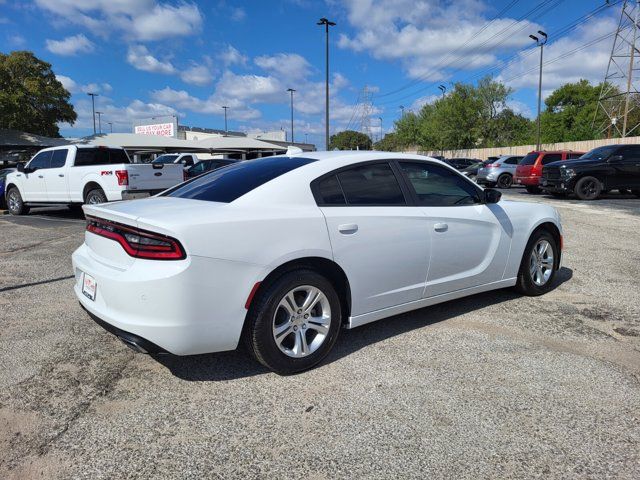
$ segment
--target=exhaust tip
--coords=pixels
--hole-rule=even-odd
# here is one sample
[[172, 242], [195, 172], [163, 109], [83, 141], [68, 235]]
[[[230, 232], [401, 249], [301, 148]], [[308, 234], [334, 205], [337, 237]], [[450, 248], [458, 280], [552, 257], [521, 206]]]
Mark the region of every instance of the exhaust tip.
[[138, 353], [148, 354], [149, 352], [135, 342], [131, 340], [120, 337], [118, 338], [128, 347]]

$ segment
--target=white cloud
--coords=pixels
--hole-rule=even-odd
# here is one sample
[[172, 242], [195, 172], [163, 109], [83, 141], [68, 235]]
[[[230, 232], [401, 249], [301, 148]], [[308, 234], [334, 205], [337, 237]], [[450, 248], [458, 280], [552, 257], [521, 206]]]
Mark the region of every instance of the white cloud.
[[169, 61], [161, 61], [154, 57], [144, 45], [133, 45], [129, 47], [127, 55], [127, 62], [135, 68], [139, 70], [155, 73], [167, 74], [171, 74], [175, 73], [175, 68]]
[[236, 8], [232, 8], [232, 10], [230, 16], [231, 20], [236, 21], [236, 22], [244, 20], [246, 17], [246, 11], [242, 8], [238, 7]]
[[77, 34], [79, 35], [70, 36], [58, 41], [57, 40], [46, 39], [46, 48], [51, 52], [58, 55], [71, 56], [81, 53], [90, 53], [95, 49], [95, 45], [83, 34]]
[[261, 68], [266, 71], [282, 78], [289, 79], [293, 82], [308, 77], [312, 70], [311, 66], [305, 58], [297, 54], [292, 54], [280, 53], [272, 56], [259, 56], [254, 59], [254, 63]]
[[230, 45], [227, 45], [218, 55], [219, 60], [226, 66], [237, 65], [246, 65], [248, 58], [244, 55], [240, 53], [237, 49]]
[[80, 25], [91, 30], [94, 34], [107, 36], [114, 32], [122, 33], [126, 38], [146, 41], [193, 35], [201, 30], [203, 19], [198, 6], [193, 3], [181, 2], [176, 5], [149, 0], [35, 0], [36, 4], [41, 8], [51, 13], [57, 21]]
[[[543, 66], [543, 88], [545, 96], [555, 89], [566, 83], [587, 79], [593, 83], [598, 83], [603, 80], [611, 51], [613, 38], [609, 37], [585, 49], [578, 51], [559, 60]], [[569, 53], [587, 43], [614, 32], [617, 24], [613, 16], [596, 18], [580, 27], [571, 35], [560, 39], [545, 46], [544, 53], [544, 62], [550, 61]], [[538, 88], [539, 51], [536, 49], [523, 52], [513, 61], [502, 69], [497, 79], [506, 83], [513, 88]]]
[[213, 75], [207, 66], [198, 64], [194, 62], [190, 67], [184, 70], [180, 74], [180, 78], [186, 83], [201, 86], [211, 83], [213, 79]]
[[62, 84], [65, 89], [71, 93], [74, 93], [78, 91], [78, 86], [76, 82], [74, 80], [67, 76], [61, 75], [56, 75], [56, 79]]
[[64, 75], [56, 75], [56, 79], [61, 82], [65, 89], [72, 94], [84, 93], [88, 93], [88, 92], [101, 94], [110, 93], [112, 90], [112, 86], [107, 83], [90, 83], [82, 85], [77, 83], [76, 81], [69, 77]]
[[355, 29], [355, 35], [340, 34], [338, 43], [339, 47], [359, 52], [367, 52], [376, 59], [401, 62], [410, 78], [424, 77], [433, 81], [447, 77], [446, 68], [471, 70], [494, 64], [499, 53], [527, 46], [530, 42], [526, 34], [517, 32], [537, 31], [538, 26], [527, 21], [517, 21], [510, 18], [497, 19], [478, 34], [479, 30], [489, 22], [484, 13], [488, 5], [482, 0], [457, 0], [453, 2], [432, 2], [409, 0], [346, 0], [345, 5], [349, 22]]

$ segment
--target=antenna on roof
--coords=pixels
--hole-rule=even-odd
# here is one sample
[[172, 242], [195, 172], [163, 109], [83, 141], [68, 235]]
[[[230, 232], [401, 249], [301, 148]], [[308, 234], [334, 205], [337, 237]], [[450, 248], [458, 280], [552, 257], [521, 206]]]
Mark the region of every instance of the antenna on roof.
[[288, 145], [287, 150], [285, 155], [289, 156], [293, 156], [298, 155], [303, 153], [303, 151], [301, 148], [294, 146], [289, 146]]

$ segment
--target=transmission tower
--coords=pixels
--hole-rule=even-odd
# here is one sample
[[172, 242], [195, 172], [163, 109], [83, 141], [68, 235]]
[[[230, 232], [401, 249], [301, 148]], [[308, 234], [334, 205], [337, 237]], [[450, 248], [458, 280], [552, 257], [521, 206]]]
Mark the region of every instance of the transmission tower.
[[360, 131], [366, 135], [373, 140], [371, 125], [371, 121], [370, 119], [373, 112], [372, 97], [372, 93], [366, 84], [360, 96], [359, 103], [361, 106]]
[[639, 30], [640, 8], [640, 0], [624, 0], [622, 10], [602, 88], [600, 94], [594, 124], [599, 114], [604, 114], [605, 119], [598, 127], [599, 133], [607, 136], [624, 137], [637, 133], [640, 122], [639, 115], [629, 115], [640, 107], [640, 77], [636, 73], [640, 68], [640, 51], [636, 45], [640, 40]]

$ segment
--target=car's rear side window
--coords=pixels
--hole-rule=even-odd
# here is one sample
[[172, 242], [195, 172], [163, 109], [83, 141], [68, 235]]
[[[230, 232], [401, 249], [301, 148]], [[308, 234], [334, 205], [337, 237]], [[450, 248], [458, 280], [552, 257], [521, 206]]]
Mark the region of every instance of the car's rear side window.
[[378, 205], [382, 206], [393, 205], [405, 205], [406, 201], [401, 189], [400, 185], [396, 177], [388, 163], [376, 163], [374, 164], [367, 164], [358, 166], [339, 172], [337, 177], [344, 193], [346, 200], [349, 205]]
[[109, 164], [126, 164], [131, 163], [124, 150], [120, 149], [104, 148], [78, 148], [76, 154], [74, 166], [111, 165]]
[[346, 205], [346, 200], [341, 187], [337, 179], [336, 175], [332, 175], [332, 176], [325, 178], [318, 183], [317, 189], [319, 198], [318, 199], [320, 204], [327, 205]]
[[212, 171], [165, 192], [165, 196], [217, 202], [229, 203], [260, 186], [290, 171], [315, 161], [313, 159], [294, 157], [295, 158], [277, 156], [242, 162]]
[[545, 165], [549, 163], [558, 161], [562, 160], [562, 154], [545, 154], [542, 160], [542, 165]]

